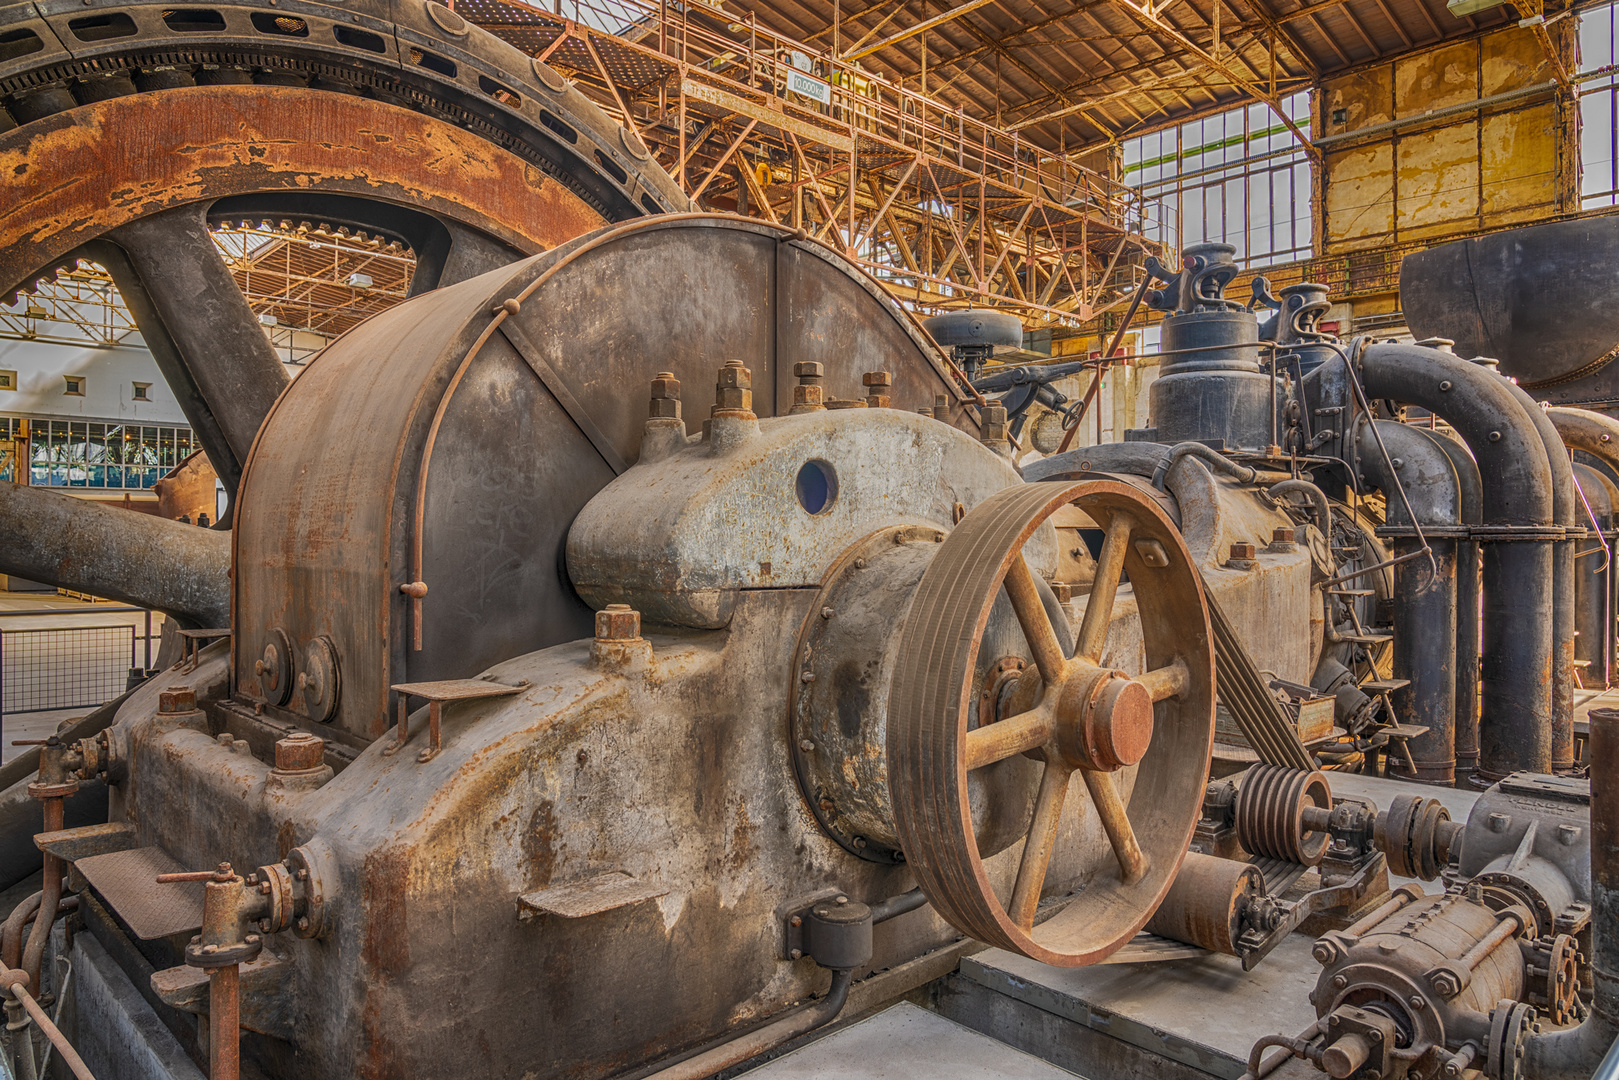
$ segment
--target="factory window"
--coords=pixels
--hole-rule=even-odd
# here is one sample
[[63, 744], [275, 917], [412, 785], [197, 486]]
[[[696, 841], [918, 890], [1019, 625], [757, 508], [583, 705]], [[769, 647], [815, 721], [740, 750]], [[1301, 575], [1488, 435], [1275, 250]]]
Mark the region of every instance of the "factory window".
[[64, 376], [65, 384], [64, 394], [68, 396], [84, 396], [85, 390], [85, 378], [81, 376]]
[[31, 425], [29, 454], [31, 483], [36, 486], [112, 489], [147, 489], [195, 449], [190, 428], [37, 419]]
[[1581, 14], [1579, 27], [1581, 80], [1578, 84], [1580, 97], [1581, 127], [1580, 142], [1582, 208], [1619, 205], [1619, 101], [1619, 80], [1614, 69], [1619, 56], [1615, 41], [1619, 6], [1610, 4]]
[[135, 401], [146, 402], [151, 401], [150, 394], [150, 390], [151, 384], [144, 382], [132, 382], [132, 399]]
[[[1305, 259], [1312, 254], [1310, 163], [1302, 145], [1269, 106], [1255, 104], [1124, 141], [1124, 180], [1144, 193], [1142, 232], [1174, 249], [1205, 240], [1234, 244], [1239, 262], [1254, 266]], [[1306, 91], [1281, 100], [1287, 114], [1301, 129], [1309, 125], [1310, 101]]]
[[14, 391], [18, 389], [18, 373], [14, 370], [0, 370], [0, 390]]

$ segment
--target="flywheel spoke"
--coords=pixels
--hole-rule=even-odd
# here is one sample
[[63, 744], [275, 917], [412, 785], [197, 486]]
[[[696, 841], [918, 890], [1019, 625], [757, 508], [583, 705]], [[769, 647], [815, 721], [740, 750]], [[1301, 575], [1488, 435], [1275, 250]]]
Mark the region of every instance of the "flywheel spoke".
[[1039, 747], [1049, 740], [1055, 728], [1049, 710], [1037, 709], [1015, 715], [997, 723], [989, 723], [967, 732], [965, 749], [966, 769], [970, 771]]
[[1115, 599], [1120, 583], [1127, 546], [1134, 522], [1123, 513], [1115, 511], [1107, 523], [1104, 540], [1076, 646], [1075, 655], [1095, 662], [1099, 659], [1108, 631]]
[[1020, 554], [1013, 558], [1004, 580], [1004, 587], [1042, 677], [1048, 687], [1053, 687], [1060, 683], [1066, 670], [1067, 660], [1025, 559]]
[[147, 344], [220, 477], [232, 496], [253, 440], [288, 377], [257, 318], [226, 265], [207, 224], [205, 204], [193, 204], [128, 223], [108, 235], [124, 257], [106, 260], [108, 267]]
[[1190, 684], [1190, 672], [1183, 660], [1177, 658], [1172, 664], [1146, 672], [1136, 680], [1146, 687], [1154, 703], [1182, 694]]
[[1020, 862], [1011, 904], [1008, 913], [1015, 924], [1026, 931], [1031, 929], [1054, 848], [1072, 770], [1059, 761], [1048, 761], [1042, 778], [1030, 828]]
[[1085, 782], [1101, 822], [1120, 864], [1122, 877], [1126, 884], [1134, 884], [1147, 873], [1148, 861], [1135, 836], [1123, 803], [1110, 773], [1082, 770]]

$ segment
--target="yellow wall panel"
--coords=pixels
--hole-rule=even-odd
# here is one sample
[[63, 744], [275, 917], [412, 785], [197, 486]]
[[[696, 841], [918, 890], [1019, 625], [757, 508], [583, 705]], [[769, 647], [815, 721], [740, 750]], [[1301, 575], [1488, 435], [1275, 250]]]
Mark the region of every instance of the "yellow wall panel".
[[1390, 143], [1379, 142], [1327, 155], [1324, 191], [1328, 252], [1385, 242], [1394, 226], [1393, 211], [1394, 173]]
[[[1323, 82], [1322, 134], [1330, 136], [1393, 120], [1393, 72], [1390, 66], [1382, 65], [1342, 77]], [[1341, 122], [1333, 119], [1341, 110], [1344, 118]]]
[[1484, 117], [1482, 131], [1481, 176], [1484, 215], [1486, 225], [1530, 220], [1550, 212], [1555, 208], [1557, 196], [1557, 119], [1555, 103], [1547, 103]]
[[1488, 39], [1481, 67], [1483, 97], [1549, 81], [1554, 77], [1550, 63], [1534, 34], [1530, 30], [1514, 27], [1491, 35]]
[[1464, 42], [1402, 59], [1396, 62], [1394, 70], [1395, 107], [1397, 116], [1406, 117], [1431, 110], [1478, 99], [1479, 48], [1477, 42]]
[[1477, 154], [1478, 125], [1476, 121], [1466, 121], [1400, 139], [1396, 157], [1398, 177], [1396, 221], [1402, 240], [1434, 235], [1429, 226], [1442, 225], [1478, 215], [1479, 160]]

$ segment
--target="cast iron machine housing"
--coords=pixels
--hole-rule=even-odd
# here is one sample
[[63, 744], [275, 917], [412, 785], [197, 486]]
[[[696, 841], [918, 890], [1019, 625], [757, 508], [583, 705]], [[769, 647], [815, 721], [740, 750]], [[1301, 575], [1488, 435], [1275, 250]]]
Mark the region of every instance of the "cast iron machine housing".
[[[331, 347], [277, 403], [249, 458], [233, 538], [232, 639], [206, 648], [195, 666], [131, 697], [106, 735], [114, 824], [94, 840], [47, 838], [74, 866], [94, 933], [142, 940], [150, 969], [132, 971], [176, 1011], [241, 1016], [243, 1057], [273, 1075], [609, 1075], [679, 1055], [828, 988], [839, 1003], [853, 977], [950, 946], [963, 932], [1061, 964], [1094, 963], [1130, 941], [1173, 881], [1197, 818], [1212, 733], [1214, 657], [1196, 559], [1165, 500], [1145, 485], [1101, 478], [1034, 486], [969, 432], [915, 409], [952, 390], [941, 359], [899, 307], [825, 248], [764, 224], [690, 214], [608, 229], [528, 261], [399, 306]], [[1074, 512], [1107, 534], [1084, 604], [1058, 600], [1055, 516]], [[597, 302], [603, 279], [634, 295], [682, 297], [643, 307], [631, 334]], [[895, 407], [820, 408], [812, 387], [880, 386]], [[712, 414], [687, 429], [681, 389], [713, 381]], [[894, 917], [852, 919], [852, 944], [829, 897]], [[138, 917], [156, 903], [178, 914], [155, 928]], [[1295, 550], [1280, 561], [1302, 581], [1309, 557]], [[223, 1054], [229, 1023], [210, 1025], [211, 1048]], [[651, 399], [609, 389], [650, 385]], [[722, 298], [694, 313], [690, 295]]]

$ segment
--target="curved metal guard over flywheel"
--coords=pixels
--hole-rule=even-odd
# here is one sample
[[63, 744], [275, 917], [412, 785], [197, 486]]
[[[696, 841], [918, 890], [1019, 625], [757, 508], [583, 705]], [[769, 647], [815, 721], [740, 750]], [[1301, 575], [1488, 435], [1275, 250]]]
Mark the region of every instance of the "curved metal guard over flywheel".
[[[981, 940], [1059, 966], [1099, 962], [1130, 939], [1155, 911], [1179, 868], [1199, 814], [1214, 729], [1214, 656], [1202, 584], [1174, 525], [1148, 497], [1124, 482], [1094, 480], [1076, 483], [1038, 483], [1010, 488], [982, 502], [956, 527], [924, 573], [904, 628], [889, 710], [888, 755], [898, 829], [906, 859], [935, 908], [957, 928]], [[1073, 656], [1064, 654], [1021, 550], [1040, 524], [1068, 503], [1086, 512], [1106, 533]], [[997, 895], [975, 841], [968, 795], [968, 773], [1020, 753], [1043, 759], [1044, 771], [1011, 896]], [[1013, 715], [968, 730], [977, 652], [992, 607], [1004, 587], [1039, 672], [1013, 694]], [[1139, 613], [1145, 669], [1135, 677], [1104, 664], [1110, 629], [1127, 642], [1129, 619], [1114, 620], [1115, 600], [1126, 575]], [[1072, 849], [1085, 814], [1063, 814], [1074, 773], [1081, 775], [1111, 851]], [[1082, 866], [1076, 880], [1048, 881], [1055, 860], [1064, 867]], [[1064, 907], [1036, 926], [1036, 919], [1073, 893]]]

